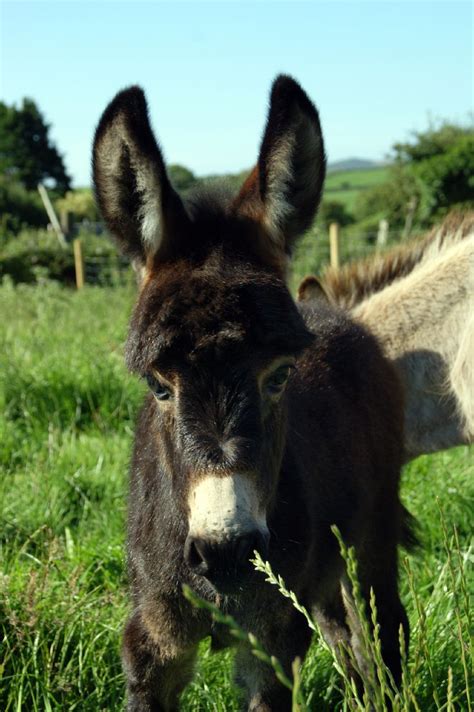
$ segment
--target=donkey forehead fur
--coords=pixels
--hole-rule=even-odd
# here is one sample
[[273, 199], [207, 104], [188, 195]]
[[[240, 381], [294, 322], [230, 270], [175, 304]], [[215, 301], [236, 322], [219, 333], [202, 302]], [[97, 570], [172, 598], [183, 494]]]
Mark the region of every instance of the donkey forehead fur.
[[283, 281], [270, 272], [259, 270], [246, 260], [236, 258], [224, 244], [212, 248], [206, 258], [199, 263], [188, 257], [160, 265], [156, 272], [153, 268], [146, 278], [131, 323], [127, 347], [127, 362], [130, 369], [145, 374], [153, 364], [175, 367], [202, 359], [226, 362], [251, 356], [254, 362], [262, 358], [266, 360], [281, 354], [296, 354], [310, 344], [313, 337], [307, 329]]

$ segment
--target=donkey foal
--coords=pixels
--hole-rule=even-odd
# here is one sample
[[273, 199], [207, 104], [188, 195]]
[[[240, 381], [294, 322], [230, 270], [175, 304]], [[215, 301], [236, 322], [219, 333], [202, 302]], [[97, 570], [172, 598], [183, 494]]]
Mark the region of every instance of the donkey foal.
[[[331, 643], [352, 640], [357, 655], [357, 629], [351, 630], [341, 591], [345, 571], [330, 526], [336, 523], [346, 541], [356, 547], [364, 596], [373, 587], [376, 594], [384, 658], [396, 681], [400, 680], [398, 632], [401, 623], [408, 641], [408, 622], [397, 591], [397, 545], [402, 538], [404, 511], [397, 496], [403, 447], [403, 407], [399, 379], [372, 336], [337, 309], [322, 303], [297, 308], [285, 284], [286, 263], [297, 238], [311, 224], [320, 199], [325, 172], [324, 145], [317, 111], [300, 86], [289, 77], [279, 76], [272, 87], [269, 112], [257, 164], [236, 197], [221, 190], [199, 190], [184, 201], [173, 189], [150, 125], [144, 94], [137, 86], [120, 92], [106, 109], [95, 134], [93, 164], [96, 195], [105, 219], [122, 250], [141, 266], [142, 279], [126, 347], [127, 365], [146, 380], [151, 388], [138, 419], [130, 477], [128, 529], [128, 563], [133, 609], [124, 634], [123, 659], [128, 681], [128, 711], [177, 710], [179, 694], [190, 679], [197, 643], [210, 634], [217, 646], [232, 644], [228, 632], [212, 622], [206, 612], [193, 609], [182, 595], [183, 582], [231, 614], [289, 669], [294, 658], [306, 654], [311, 635], [303, 617], [253, 570], [248, 559], [256, 548], [308, 608], [314, 609]], [[288, 710], [292, 701], [270, 670], [241, 645], [236, 654], [236, 680], [245, 691], [248, 709], [260, 712]]]

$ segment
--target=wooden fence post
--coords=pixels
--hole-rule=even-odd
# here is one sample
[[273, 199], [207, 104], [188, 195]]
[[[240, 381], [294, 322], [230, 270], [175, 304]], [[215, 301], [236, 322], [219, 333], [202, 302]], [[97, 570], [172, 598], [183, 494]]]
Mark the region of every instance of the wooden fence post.
[[331, 223], [329, 227], [330, 256], [330, 262], [331, 266], [337, 269], [339, 268], [340, 260], [340, 253], [339, 249], [340, 245], [340, 240], [339, 223]]
[[73, 242], [74, 257], [75, 269], [76, 283], [77, 289], [81, 289], [84, 285], [84, 265], [82, 252], [81, 239], [77, 237]]
[[66, 248], [67, 246], [65, 238], [52, 204], [47, 193], [46, 189], [40, 182], [37, 187], [42, 200], [49, 219], [58, 238], [61, 247]]
[[388, 237], [389, 225], [388, 221], [385, 219], [381, 219], [379, 223], [379, 227], [377, 236], [377, 240], [376, 244], [378, 249], [386, 245]]

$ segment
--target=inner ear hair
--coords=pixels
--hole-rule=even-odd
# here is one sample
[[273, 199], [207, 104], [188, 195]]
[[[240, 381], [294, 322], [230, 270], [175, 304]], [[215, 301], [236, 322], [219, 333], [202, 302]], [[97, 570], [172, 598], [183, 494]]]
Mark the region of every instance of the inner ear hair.
[[93, 149], [93, 180], [98, 204], [110, 231], [118, 243], [121, 250], [131, 258], [144, 263], [147, 257], [169, 248], [169, 235], [176, 220], [184, 218], [184, 209], [179, 197], [172, 187], [167, 175], [162, 154], [150, 125], [146, 100], [141, 88], [133, 86], [118, 93], [103, 113], [95, 134]]
[[261, 223], [272, 241], [282, 250], [289, 254], [296, 239], [312, 224], [320, 199], [325, 175], [326, 161], [322, 133], [317, 110], [301, 87], [291, 77], [280, 75], [274, 82], [271, 92], [269, 113], [262, 141], [257, 165], [243, 186], [234, 204], [237, 211]]

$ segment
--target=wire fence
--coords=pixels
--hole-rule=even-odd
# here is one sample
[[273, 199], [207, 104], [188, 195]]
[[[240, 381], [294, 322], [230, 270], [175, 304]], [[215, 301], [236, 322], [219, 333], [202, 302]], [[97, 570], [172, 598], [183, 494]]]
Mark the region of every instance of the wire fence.
[[[39, 184], [38, 188], [50, 220], [51, 225], [63, 249], [63, 257], [66, 262], [73, 256], [73, 267], [76, 285], [79, 289], [86, 283], [102, 285], [121, 285], [135, 278], [129, 263], [113, 249], [111, 241], [106, 239], [106, 230], [103, 223], [87, 220], [77, 223], [73, 212], [63, 211], [59, 221], [44, 186]], [[383, 251], [404, 239], [406, 235], [401, 230], [391, 230], [387, 220], [381, 219], [376, 230], [359, 231], [353, 226], [342, 228], [336, 223], [329, 224], [327, 231], [315, 226], [304, 237], [297, 246], [292, 260], [291, 275], [291, 282], [308, 274], [319, 274], [328, 263], [337, 268], [347, 262], [362, 259], [374, 253]], [[71, 266], [70, 262], [64, 272], [68, 276]]]
[[129, 260], [118, 255], [108, 254], [102, 255], [88, 255], [84, 261], [84, 282], [90, 284], [101, 286], [122, 286], [135, 279], [135, 275], [131, 267]]
[[[388, 224], [383, 224], [376, 230], [362, 232], [332, 224], [327, 231], [321, 228], [313, 228], [296, 247], [292, 262], [292, 282], [301, 278], [307, 274], [320, 274], [329, 263], [337, 267], [348, 262], [363, 259], [377, 252], [383, 252], [403, 240], [405, 236], [401, 230], [390, 230]], [[80, 288], [84, 283], [103, 286], [117, 286], [124, 285], [136, 280], [136, 275], [128, 259], [122, 257], [114, 247], [102, 223], [85, 222], [72, 225], [66, 249], [72, 258], [71, 244], [74, 244], [74, 265], [76, 284]]]
[[377, 253], [383, 253], [406, 239], [404, 232], [400, 229], [390, 230], [387, 223], [383, 226], [383, 230], [359, 231], [349, 228], [341, 228], [334, 223], [327, 231], [320, 229], [314, 229], [297, 245], [291, 267], [291, 282], [294, 287], [300, 279], [309, 274], [320, 275], [328, 265], [338, 267], [349, 262], [358, 261], [369, 257]]
[[68, 233], [68, 246], [73, 246], [75, 276], [76, 286], [81, 288], [85, 283], [100, 286], [123, 286], [136, 280], [136, 275], [129, 260], [117, 251], [111, 238], [102, 222], [83, 221], [79, 223], [73, 223]]

